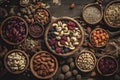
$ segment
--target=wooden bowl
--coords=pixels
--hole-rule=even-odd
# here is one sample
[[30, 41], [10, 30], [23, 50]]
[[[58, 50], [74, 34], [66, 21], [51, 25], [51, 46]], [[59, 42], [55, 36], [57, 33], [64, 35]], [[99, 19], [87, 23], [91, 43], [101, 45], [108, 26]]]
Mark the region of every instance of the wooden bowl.
[[[29, 28], [29, 32], [30, 36], [32, 36], [34, 38], [38, 38], [42, 36], [44, 32], [44, 27], [39, 23], [34, 23], [30, 25]], [[36, 26], [38, 27], [35, 27]], [[40, 29], [41, 29], [41, 30], [40, 31]]]
[[[11, 45], [17, 45], [23, 42], [26, 38], [28, 34], [28, 25], [24, 19], [18, 16], [12, 16], [7, 18], [1, 23], [1, 28], [0, 29], [1, 29], [1, 37], [7, 43]], [[8, 36], [5, 36], [6, 34], [5, 34], [5, 31], [3, 31], [3, 28], [6, 26], [6, 27], [10, 27], [8, 25], [6, 26], [6, 23], [10, 24], [10, 20], [15, 18], [16, 19], [17, 18], [17, 20], [19, 20], [24, 23], [23, 24], [25, 28], [24, 29], [27, 30], [25, 32], [24, 38], [21, 40], [17, 42], [17, 41], [16, 42], [11, 41], [7, 39], [10, 39], [10, 38], [8, 38]], [[11, 36], [15, 36], [16, 35], [18, 37], [19, 35], [16, 35], [17, 33]], [[20, 30], [20, 29], [15, 30], [18, 32], [18, 30]], [[13, 34], [13, 31], [10, 31]], [[15, 38], [12, 39], [15, 40]], [[19, 37], [20, 38], [21, 36]], [[17, 22], [18, 23], [18, 21]], [[9, 23], [8, 22], [9, 22]], [[12, 24], [13, 24], [13, 23]], [[14, 25], [15, 26], [15, 25]], [[10, 35], [9, 35], [10, 36]], [[7, 37], [7, 38], [6, 38]]]
[[[99, 28], [95, 28], [90, 34], [90, 41], [93, 46], [98, 48], [103, 47], [106, 45], [109, 39], [109, 35], [107, 31], [105, 29]], [[92, 35], [94, 31], [98, 31], [96, 30], [100, 30], [104, 31], [104, 34], [105, 32], [108, 36], [108, 38], [105, 42], [105, 44], [97, 45], [92, 41]], [[99, 34], [101, 34], [100, 32]], [[101, 37], [101, 36], [100, 35], [100, 37]]]
[[[5, 55], [4, 59], [4, 63], [5, 67], [10, 73], [14, 74], [18, 74], [22, 73], [28, 68], [29, 64], [29, 58], [27, 54], [23, 51], [16, 49], [10, 51]], [[17, 71], [13, 71], [15, 72], [11, 71], [11, 70], [8, 65], [7, 63], [7, 59], [8, 55], [9, 55], [14, 52], [18, 52], [22, 53], [25, 57], [26, 59], [26, 65], [24, 69], [20, 71], [21, 70]]]
[[[105, 56], [100, 57], [97, 62], [97, 69], [100, 75], [105, 76], [111, 76], [115, 74], [117, 72], [118, 68], [118, 63], [116, 59], [112, 56], [107, 55], [103, 55]], [[103, 74], [100, 70], [98, 66], [99, 66], [99, 63], [102, 58], [112, 58], [110, 59], [114, 60], [115, 64], [116, 64], [116, 68], [114, 72], [112, 73], [107, 74]]]
[[[98, 23], [102, 20], [103, 16], [103, 11], [101, 5], [96, 3], [91, 3], [87, 5], [83, 8], [82, 15], [82, 16], [86, 23], [91, 24], [93, 25]], [[90, 7], [95, 7], [96, 8], [100, 11], [101, 17], [97, 20], [96, 20], [93, 22], [87, 20], [84, 12], [85, 12], [86, 9]]]
[[[95, 68], [96, 64], [96, 58], [94, 54], [95, 53], [91, 53], [93, 52], [86, 50], [82, 50], [84, 51], [81, 51], [79, 55], [76, 57], [75, 62], [76, 65], [79, 70], [83, 72], [89, 72], [93, 70]], [[87, 70], [80, 68], [80, 67], [78, 63], [78, 59], [81, 54], [83, 54], [86, 53], [87, 54], [88, 53], [93, 57], [94, 61], [94, 66], [90, 69], [85, 69]]]
[[[58, 19], [57, 19], [51, 23], [50, 24], [47, 28], [45, 32], [45, 42], [49, 50], [56, 55], [64, 57], [69, 56], [73, 54], [77, 51], [78, 51], [82, 44], [83, 44], [84, 38], [84, 32], [80, 24], [75, 20], [69, 17], [62, 17]], [[73, 48], [75, 49], [73, 50], [71, 50], [69, 49], [73, 47], [65, 46], [67, 45], [67, 41], [69, 41], [69, 43], [71, 43], [72, 46], [72, 42], [70, 42], [70, 39], [72, 37], [74, 37], [70, 35], [72, 35], [72, 30], [69, 29], [71, 28], [68, 29], [68, 25], [67, 28], [68, 30], [66, 31], [70, 30], [69, 31], [70, 33], [66, 35], [64, 34], [65, 32], [64, 33], [62, 29], [61, 32], [59, 36], [57, 36], [55, 34], [54, 32], [57, 32], [55, 31], [57, 30], [53, 31], [50, 32], [51, 29], [55, 29], [56, 28], [51, 25], [55, 24], [59, 24], [59, 22], [62, 22], [62, 20], [64, 25], [67, 24], [69, 23], [67, 22], [71, 22], [75, 24], [75, 27], [74, 28], [78, 29], [80, 33], [80, 34], [77, 35], [80, 36], [80, 39], [78, 40], [79, 44]], [[64, 38], [64, 40], [65, 44], [64, 45], [60, 45], [62, 44], [59, 42], [61, 40], [62, 42], [63, 39], [62, 38], [63, 36], [67, 38], [66, 42]], [[51, 42], [51, 44], [49, 41], [51, 38], [51, 40], [54, 39], [55, 39], [55, 41], [55, 45], [52, 45], [52, 48], [51, 45], [52, 43], [53, 42], [54, 42], [54, 41], [52, 41]], [[56, 36], [52, 36], [51, 37], [49, 40], [49, 36], [50, 37], [49, 35], [55, 35]], [[60, 52], [59, 50], [61, 47], [62, 51]], [[56, 37], [59, 37], [60, 40], [58, 41], [58, 38]], [[58, 27], [64, 29], [60, 26], [58, 26]], [[75, 31], [74, 29], [73, 31]], [[66, 53], [65, 51], [66, 49]], [[54, 48], [55, 47], [57, 48]]]
[[[120, 11], [118, 5], [120, 5], [120, 0], [114, 0], [116, 1], [112, 1], [108, 4], [107, 5], [104, 11], [104, 20], [108, 26], [112, 27], [113, 28], [120, 28]], [[113, 10], [109, 10], [109, 7], [113, 8], [111, 9]], [[115, 6], [116, 4], [117, 6], [116, 8]], [[114, 18], [116, 20], [111, 19]], [[113, 6], [115, 7], [110, 7], [112, 6], [115, 5]], [[118, 13], [117, 11], [118, 8]], [[109, 17], [108, 15], [109, 13]], [[111, 14], [111, 18], [110, 16]], [[117, 13], [117, 14], [116, 15], [116, 13]], [[113, 15], [114, 15], [114, 16], [113, 17]]]
[[[58, 61], [57, 60], [53, 55], [46, 51], [42, 51], [38, 52], [32, 56], [30, 63], [30, 68], [34, 76], [40, 79], [46, 79], [46, 80], [54, 76], [56, 73], [58, 69]], [[33, 61], [35, 57], [36, 56], [42, 53], [46, 53], [50, 55], [55, 61], [55, 67], [56, 67], [54, 72], [49, 75], [43, 77], [43, 76], [38, 75], [36, 71], [34, 70], [33, 65]]]
[[[41, 25], [45, 26], [48, 25], [50, 22], [51, 21], [51, 15], [50, 15], [50, 12], [46, 9], [45, 8], [39, 8], [35, 10], [35, 12], [34, 12], [34, 18], [36, 22], [40, 23]], [[43, 23], [41, 21], [43, 21], [43, 20], [41, 20], [41, 19], [45, 18], [46, 15], [47, 15], [47, 18], [48, 18], [46, 22]], [[40, 11], [42, 12], [41, 14], [39, 13]], [[43, 15], [42, 18], [41, 15]], [[40, 16], [41, 18], [39, 18]], [[46, 13], [46, 15], [45, 14]], [[43, 17], [43, 16], [45, 16]], [[41, 10], [42, 10], [42, 11]], [[44, 13], [43, 12], [44, 12]], [[37, 16], [36, 16], [37, 15]]]

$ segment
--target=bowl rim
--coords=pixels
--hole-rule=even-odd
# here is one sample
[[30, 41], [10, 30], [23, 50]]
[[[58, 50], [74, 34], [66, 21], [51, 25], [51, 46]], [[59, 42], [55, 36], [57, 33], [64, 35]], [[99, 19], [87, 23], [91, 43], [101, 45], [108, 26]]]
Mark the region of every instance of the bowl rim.
[[[101, 5], [97, 3], [92, 3], [85, 5], [82, 10], [82, 16], [85, 22], [92, 25], [99, 23], [102, 19], [103, 17], [103, 11]], [[93, 6], [99, 9], [101, 13], [101, 18], [97, 21], [93, 23], [89, 22], [85, 19], [84, 12], [86, 8], [91, 7], [89, 6]]]
[[[23, 51], [18, 49], [14, 49], [8, 52], [7, 53], [4, 57], [4, 65], [7, 70], [11, 73], [14, 74], [18, 74], [23, 73], [26, 69], [27, 71], [27, 69], [29, 65], [29, 58], [27, 54]], [[11, 54], [13, 52], [21, 52], [24, 56], [26, 59], [26, 63], [25, 68], [21, 71], [16, 71], [14, 72], [10, 70], [7, 64], [7, 63], [6, 59], [7, 61], [7, 56]]]
[[[43, 25], [40, 24], [40, 23], [34, 22], [36, 23], [31, 23], [28, 29], [28, 33], [29, 33], [31, 37], [36, 38], [38, 38], [42, 36], [44, 32], [44, 28]], [[39, 36], [34, 35], [30, 32], [31, 30], [31, 26], [37, 25], [35, 24], [40, 25], [38, 26], [42, 28], [42, 31], [40, 35], [39, 33]]]
[[[105, 29], [101, 28], [95, 28], [95, 29], [91, 31], [89, 38], [91, 43], [94, 47], [100, 48], [103, 47], [108, 43], [109, 39], [109, 34]], [[101, 46], [97, 46], [93, 43], [91, 38], [92, 34], [95, 30], [99, 30], [97, 29], [102, 29], [104, 32], [108, 34], [108, 38], [105, 44]]]
[[[48, 25], [51, 21], [51, 15], [49, 10], [45, 8], [41, 7], [39, 8], [37, 8], [33, 14], [34, 14], [34, 17], [35, 21], [39, 23], [44, 26]], [[35, 19], [35, 16], [36, 12], [40, 9], [42, 9], [46, 11], [46, 13], [47, 11], [49, 16], [48, 17], [48, 21], [44, 24], [43, 24]]]
[[[79, 50], [79, 49], [82, 45], [84, 41], [84, 32], [82, 26], [74, 19], [70, 17], [60, 17], [54, 20], [54, 21], [50, 23], [48, 27], [47, 27], [45, 32], [45, 36], [44, 39], [45, 37], [45, 42], [49, 50], [54, 54], [62, 57], [66, 57], [72, 55]], [[48, 40], [48, 37], [47, 37], [49, 30], [50, 29], [52, 24], [58, 21], [60, 21], [61, 20], [68, 20], [74, 22], [81, 31], [81, 36], [82, 36], [81, 40], [79, 44], [76, 48], [77, 49], [75, 49], [72, 51], [68, 52], [64, 54], [59, 54], [54, 51], [50, 46], [47, 40]]]
[[115, 3], [120, 3], [120, 0], [114, 0], [110, 2], [109, 2], [105, 8], [104, 11], [104, 20], [106, 24], [110, 27], [115, 28], [120, 28], [120, 26], [114, 26], [109, 24], [107, 20], [105, 14], [106, 16], [106, 11], [110, 5], [114, 4]]
[[[38, 51], [40, 52], [35, 52], [37, 53], [33, 55], [30, 61], [30, 67], [31, 71], [35, 77], [37, 77], [39, 79], [48, 79], [52, 77], [57, 73], [58, 69], [58, 62], [55, 56], [51, 54], [49, 53], [51, 52], [45, 51]], [[50, 55], [55, 61], [56, 63], [56, 67], [54, 73], [53, 73], [49, 75], [44, 77], [40, 76], [34, 71], [33, 66], [33, 60], [36, 55], [40, 54], [41, 53], [46, 53]]]
[[[118, 68], [118, 63], [116, 59], [115, 58], [115, 57], [108, 55], [104, 55], [98, 59], [97, 64], [97, 70], [100, 75], [105, 76], [109, 76], [113, 75], [117, 72]], [[108, 57], [115, 61], [116, 65], [116, 68], [114, 72], [110, 74], [102, 74], [102, 73], [99, 69], [98, 64], [99, 66], [99, 61], [103, 58], [105, 58]]]
[[[94, 53], [88, 50], [84, 50], [80, 52], [81, 53], [77, 55], [75, 59], [75, 63], [77, 68], [81, 71], [87, 73], [85, 72], [90, 72], [96, 67], [96, 63], [97, 61], [96, 57]], [[77, 63], [78, 58], [81, 54], [85, 53], [83, 52], [86, 52], [90, 54], [91, 54], [91, 55], [94, 59], [94, 64], [93, 68], [89, 70], [85, 70], [81, 69]]]
[[[0, 33], [1, 37], [3, 40], [4, 41], [9, 44], [12, 45], [18, 45], [23, 42], [26, 38], [28, 34], [28, 25], [26, 21], [21, 17], [17, 16], [11, 16], [7, 18], [1, 23], [1, 28], [0, 26], [1, 32]], [[2, 33], [3, 31], [2, 30], [4, 23], [10, 19], [12, 18], [17, 18], [23, 21], [25, 25], [26, 31], [25, 38], [19, 42], [17, 43], [12, 42], [4, 38], [3, 34]]]

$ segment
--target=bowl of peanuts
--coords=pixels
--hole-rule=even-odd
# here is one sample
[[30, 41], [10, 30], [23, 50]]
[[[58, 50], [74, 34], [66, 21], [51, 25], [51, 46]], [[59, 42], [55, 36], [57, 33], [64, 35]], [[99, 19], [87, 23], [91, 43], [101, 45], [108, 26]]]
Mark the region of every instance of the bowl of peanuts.
[[16, 49], [10, 51], [5, 55], [4, 59], [4, 63], [5, 67], [10, 73], [14, 74], [18, 74], [22, 73], [27, 69], [29, 64], [29, 60], [28, 56], [24, 51]]
[[89, 72], [93, 70], [95, 68], [96, 64], [96, 58], [93, 52], [86, 50], [82, 50], [84, 51], [81, 51], [79, 55], [76, 57], [75, 62], [78, 69], [83, 72]]
[[95, 28], [90, 34], [90, 40], [91, 44], [95, 47], [104, 47], [107, 43], [109, 39], [109, 35], [107, 31], [101, 28]]
[[45, 32], [45, 42], [48, 48], [53, 54], [64, 57], [69, 56], [73, 54], [77, 51], [78, 51], [82, 44], [83, 44], [84, 36], [84, 32], [82, 27], [77, 21], [72, 18], [68, 17], [63, 17], [59, 18], [50, 23]]
[[56, 73], [58, 69], [58, 61], [57, 60], [53, 55], [46, 51], [41, 51], [39, 52], [38, 52], [32, 56], [30, 63], [30, 68], [34, 76], [40, 79], [48, 79], [54, 76]]

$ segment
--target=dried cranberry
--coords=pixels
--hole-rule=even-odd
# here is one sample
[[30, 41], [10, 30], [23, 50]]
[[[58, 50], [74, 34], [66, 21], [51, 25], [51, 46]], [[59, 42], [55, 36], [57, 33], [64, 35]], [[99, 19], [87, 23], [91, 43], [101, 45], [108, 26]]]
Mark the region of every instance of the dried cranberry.
[[55, 39], [51, 39], [49, 40], [50, 44], [51, 45], [55, 45], [56, 41]]
[[60, 42], [63, 46], [64, 45], [66, 41], [65, 40], [61, 40]]
[[63, 40], [67, 41], [67, 37], [66, 36], [62, 36], [62, 40]]
[[63, 48], [57, 47], [55, 51], [57, 52], [55, 53], [61, 53], [62, 49]]

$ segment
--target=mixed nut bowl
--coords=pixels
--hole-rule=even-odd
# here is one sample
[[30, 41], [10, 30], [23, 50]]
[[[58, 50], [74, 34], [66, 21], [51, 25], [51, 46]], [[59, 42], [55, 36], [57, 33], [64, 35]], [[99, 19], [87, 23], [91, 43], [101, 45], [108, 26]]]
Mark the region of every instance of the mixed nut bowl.
[[69, 17], [61, 17], [63, 18], [59, 18], [51, 23], [50, 23], [45, 32], [45, 42], [47, 46], [50, 50], [51, 51], [55, 54], [61, 56], [68, 56], [73, 54], [82, 46], [84, 39], [84, 33], [81, 25], [75, 20]]

